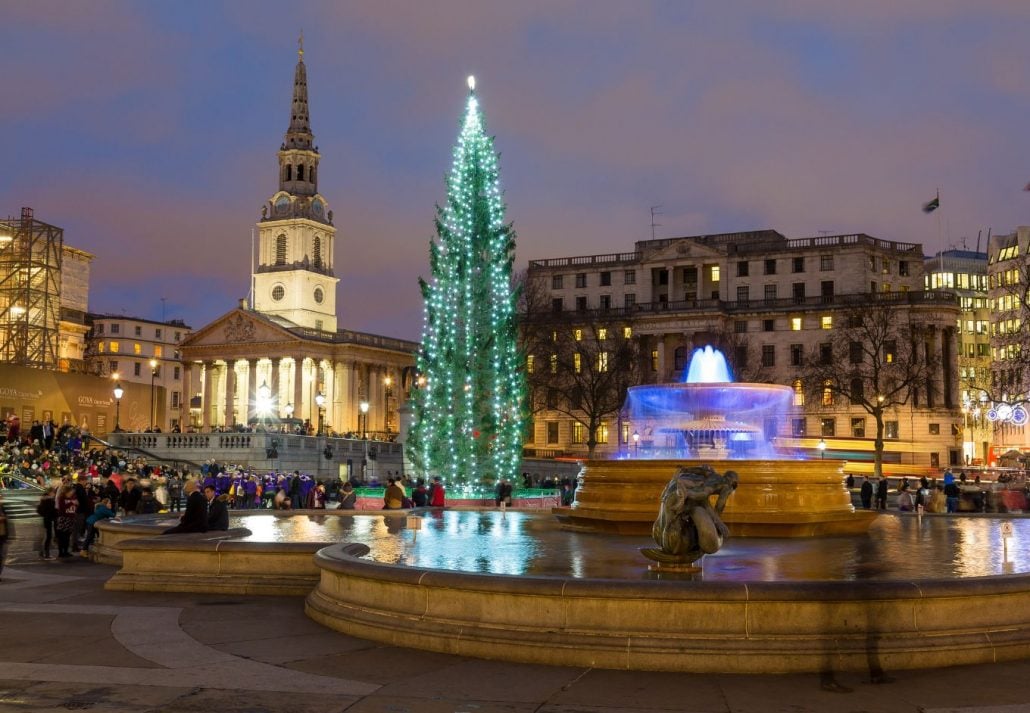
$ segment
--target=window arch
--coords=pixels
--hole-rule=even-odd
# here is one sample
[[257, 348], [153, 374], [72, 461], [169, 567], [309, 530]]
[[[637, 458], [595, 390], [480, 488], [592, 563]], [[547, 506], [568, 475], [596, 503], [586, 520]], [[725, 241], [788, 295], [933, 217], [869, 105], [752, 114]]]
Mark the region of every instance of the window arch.
[[304, 181], [304, 164], [297, 164], [297, 181]]
[[322, 259], [321, 236], [316, 234], [314, 237], [313, 248], [314, 257], [313, 258], [313, 264], [315, 268], [322, 268]]
[[794, 398], [793, 402], [795, 406], [804, 406], [805, 400], [803, 385], [803, 381], [799, 378], [794, 380], [792, 385], [794, 392]]
[[285, 181], [292, 181], [292, 165], [288, 164], [285, 167]]
[[275, 249], [275, 265], [282, 266], [287, 264], [287, 238], [285, 234], [281, 234], [276, 238]]

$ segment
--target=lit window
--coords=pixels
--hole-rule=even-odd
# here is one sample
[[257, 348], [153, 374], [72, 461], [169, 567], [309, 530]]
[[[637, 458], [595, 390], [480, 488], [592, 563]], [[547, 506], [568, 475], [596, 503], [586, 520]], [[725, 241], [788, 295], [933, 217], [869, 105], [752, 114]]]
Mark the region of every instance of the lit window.
[[598, 372], [604, 373], [608, 371], [609, 363], [609, 354], [606, 350], [598, 353]]
[[573, 356], [573, 364], [575, 373], [581, 373], [581, 354], [575, 353]]
[[582, 329], [575, 329], [574, 332], [574, 337], [576, 341], [581, 341], [582, 339]]
[[556, 354], [552, 354], [550, 357], [550, 371], [552, 374], [556, 374], [558, 370], [558, 358]]
[[833, 320], [832, 316], [821, 316], [821, 328], [825, 330], [832, 329], [833, 324]]
[[598, 340], [602, 341], [607, 339], [608, 330], [605, 328], [599, 328], [597, 332]]
[[716, 265], [717, 266], [711, 266], [711, 282], [720, 282], [720, 267]]
[[607, 422], [603, 422], [596, 428], [596, 442], [599, 444], [607, 444], [609, 440], [609, 430]]
[[527, 373], [533, 373], [534, 369], [534, 355], [527, 355]]
[[827, 380], [824, 383], [822, 395], [822, 406], [833, 406], [833, 393], [831, 385], [831, 381]]
[[120, 351], [120, 346], [119, 342], [115, 341], [110, 341], [110, 347], [109, 352], [116, 353]]
[[630, 327], [624, 327], [623, 332], [623, 337], [627, 339], [631, 338], [632, 336], [632, 328]]
[[791, 319], [791, 331], [801, 331], [802, 327], [802, 317], [795, 317]]
[[585, 442], [586, 428], [583, 424], [575, 420], [572, 425], [572, 442], [577, 444]]
[[795, 406], [804, 406], [805, 399], [804, 396], [803, 383], [801, 379], [795, 379], [793, 383], [794, 395], [793, 402]]
[[101, 354], [105, 352], [105, 342], [102, 341], [98, 343], [98, 350]]
[[134, 353], [138, 355], [142, 353], [141, 344], [139, 343], [134, 343], [133, 349]]
[[163, 346], [159, 345], [155, 345], [154, 350], [154, 355], [157, 359], [163, 357]]

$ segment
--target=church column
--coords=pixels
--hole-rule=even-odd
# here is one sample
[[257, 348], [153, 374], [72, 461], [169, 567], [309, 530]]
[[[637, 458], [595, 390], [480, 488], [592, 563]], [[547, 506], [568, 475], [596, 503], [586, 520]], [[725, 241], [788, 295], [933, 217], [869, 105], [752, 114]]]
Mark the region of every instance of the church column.
[[658, 335], [656, 348], [658, 352], [658, 373], [657, 378], [658, 384], [667, 381], [666, 372], [665, 335]]
[[370, 365], [368, 369], [368, 383], [369, 419], [369, 431], [378, 431], [382, 430], [382, 414], [379, 387], [381, 377], [381, 373], [379, 367]]
[[293, 398], [292, 402], [294, 411], [294, 417], [303, 420], [303, 364], [304, 358], [300, 356], [294, 356], [293, 384]]
[[213, 411], [213, 362], [207, 361], [203, 363], [203, 371], [202, 375], [203, 385], [201, 423], [201, 427], [203, 431], [209, 431], [213, 423], [212, 419]]
[[257, 403], [257, 369], [258, 359], [247, 359], [248, 369], [248, 386], [245, 401], [245, 406], [244, 411], [247, 415], [247, 422], [249, 426], [250, 417], [257, 416], [255, 408]]
[[271, 358], [271, 370], [269, 384], [271, 403], [271, 409], [272, 413], [275, 418], [280, 418], [282, 414], [280, 406], [280, 365], [281, 360], [278, 358]]
[[236, 394], [235, 391], [235, 361], [231, 359], [226, 359], [224, 392], [225, 396], [224, 413], [224, 425], [228, 427], [232, 426], [234, 422], [234, 410]]
[[192, 363], [187, 361], [183, 363], [182, 370], [182, 391], [180, 401], [180, 412], [179, 423], [181, 432], [185, 432], [190, 424], [191, 414], [190, 406], [191, 402], [192, 380]]
[[346, 433], [350, 429], [346, 417], [346, 390], [347, 386], [345, 365], [341, 362], [333, 360], [332, 365], [334, 387], [333, 398], [333, 421], [336, 432], [340, 434]]

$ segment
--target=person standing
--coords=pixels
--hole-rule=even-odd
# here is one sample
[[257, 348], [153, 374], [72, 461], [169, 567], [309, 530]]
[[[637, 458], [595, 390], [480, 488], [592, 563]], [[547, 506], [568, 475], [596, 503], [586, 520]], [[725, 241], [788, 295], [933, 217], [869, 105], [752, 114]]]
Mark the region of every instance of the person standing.
[[860, 496], [863, 509], [868, 510], [872, 508], [873, 491], [873, 487], [868, 477], [864, 477], [860, 490]]
[[509, 508], [512, 504], [512, 499], [513, 489], [511, 485], [507, 480], [502, 478], [498, 484], [495, 500], [495, 505], [498, 507], [504, 506]]
[[349, 481], [343, 484], [340, 494], [340, 509], [354, 510], [356, 507], [356, 503], [357, 495]]
[[56, 533], [58, 544], [58, 558], [72, 557], [70, 550], [71, 540], [75, 531], [76, 517], [78, 509], [78, 501], [76, 497], [74, 486], [66, 485], [59, 491], [56, 501], [57, 514]]
[[953, 475], [949, 481], [948, 474], [945, 475], [945, 484], [943, 490], [946, 500], [946, 509], [947, 513], [957, 513], [959, 505], [961, 491], [959, 486], [955, 481]]
[[877, 509], [882, 510], [886, 510], [887, 505], [888, 485], [887, 479], [885, 476], [881, 476], [880, 480], [878, 481], [876, 491]]
[[52, 560], [51, 550], [54, 538], [57, 515], [55, 499], [55, 489], [52, 487], [48, 487], [41, 496], [36, 510], [37, 514], [41, 516], [44, 532], [44, 536], [40, 552], [40, 558], [47, 560]]
[[430, 507], [445, 507], [445, 489], [439, 476], [435, 476], [429, 490], [429, 503]]
[[183, 479], [177, 472], [173, 472], [167, 479], [166, 486], [169, 498], [169, 510], [173, 512], [178, 512], [182, 510], [183, 492]]

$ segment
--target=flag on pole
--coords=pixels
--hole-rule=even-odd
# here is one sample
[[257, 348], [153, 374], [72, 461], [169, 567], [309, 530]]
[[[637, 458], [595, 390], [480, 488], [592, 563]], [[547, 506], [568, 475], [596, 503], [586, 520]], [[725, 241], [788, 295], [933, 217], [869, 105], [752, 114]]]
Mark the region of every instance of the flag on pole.
[[939, 192], [935, 197], [935, 198], [928, 202], [924, 204], [922, 209], [924, 213], [930, 214], [936, 210], [940, 207]]

